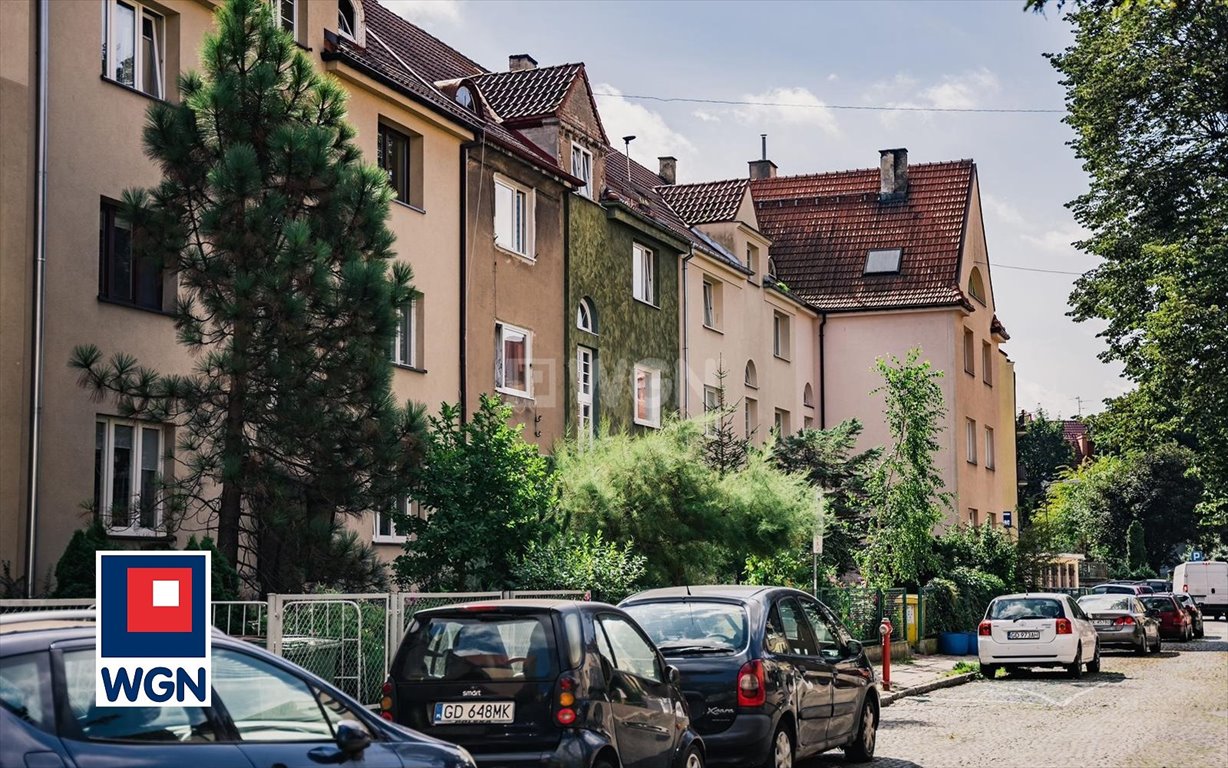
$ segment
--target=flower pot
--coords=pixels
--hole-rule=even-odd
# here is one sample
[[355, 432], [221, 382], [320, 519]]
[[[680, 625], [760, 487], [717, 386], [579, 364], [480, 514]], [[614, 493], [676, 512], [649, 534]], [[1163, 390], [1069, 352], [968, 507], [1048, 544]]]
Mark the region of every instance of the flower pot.
[[968, 634], [964, 632], [941, 632], [938, 636], [938, 649], [939, 653], [947, 655], [966, 655], [968, 652]]

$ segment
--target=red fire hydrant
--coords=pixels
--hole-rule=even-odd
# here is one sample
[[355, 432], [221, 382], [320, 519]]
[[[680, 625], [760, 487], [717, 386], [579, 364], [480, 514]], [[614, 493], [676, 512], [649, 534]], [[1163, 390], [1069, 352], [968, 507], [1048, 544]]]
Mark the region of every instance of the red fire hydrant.
[[882, 686], [884, 691], [890, 691], [891, 638], [893, 630], [889, 617], [884, 617], [880, 623], [879, 632], [881, 638], [882, 654]]

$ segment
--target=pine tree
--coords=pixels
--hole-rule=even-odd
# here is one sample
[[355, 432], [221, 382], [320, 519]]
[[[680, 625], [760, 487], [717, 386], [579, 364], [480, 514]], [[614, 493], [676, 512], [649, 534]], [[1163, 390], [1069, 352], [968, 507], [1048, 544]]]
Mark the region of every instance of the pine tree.
[[[256, 586], [263, 592], [292, 590], [313, 579], [312, 568], [330, 549], [345, 516], [390, 507], [401, 477], [419, 460], [422, 410], [396, 406], [391, 397], [388, 351], [394, 339], [397, 310], [412, 298], [410, 268], [394, 261], [393, 236], [385, 225], [391, 196], [385, 173], [361, 160], [353, 128], [345, 122], [345, 92], [333, 79], [321, 75], [274, 21], [266, 0], [230, 0], [216, 12], [216, 29], [206, 37], [201, 57], [205, 70], [180, 77], [181, 102], [152, 104], [144, 134], [146, 152], [164, 171], [158, 187], [125, 192], [122, 213], [132, 226], [134, 254], [177, 274], [178, 298], [174, 311], [178, 339], [197, 363], [190, 375], [152, 371], [121, 352], [106, 360], [95, 345], [76, 347], [71, 362], [97, 396], [115, 395], [122, 413], [177, 424], [181, 467], [167, 496], [183, 500], [188, 512], [217, 519], [217, 548], [229, 563], [255, 565]], [[256, 557], [240, 556], [250, 544]]]
[[750, 437], [739, 435], [735, 427], [735, 417], [739, 410], [738, 403], [731, 404], [727, 403], [725, 382], [727, 372], [722, 363], [718, 363], [716, 374], [717, 380], [717, 398], [716, 407], [704, 415], [712, 420], [705, 434], [704, 457], [709, 466], [722, 474], [736, 471], [746, 466], [750, 445]]

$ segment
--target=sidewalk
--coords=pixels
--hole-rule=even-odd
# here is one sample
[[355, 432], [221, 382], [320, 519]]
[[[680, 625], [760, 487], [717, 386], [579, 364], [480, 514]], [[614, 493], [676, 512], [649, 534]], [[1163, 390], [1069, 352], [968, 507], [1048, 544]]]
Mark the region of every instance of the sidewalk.
[[977, 673], [971, 672], [956, 674], [952, 672], [959, 662], [976, 666], [977, 656], [956, 656], [933, 654], [935, 655], [915, 655], [908, 661], [893, 660], [891, 664], [891, 688], [889, 692], [883, 690], [881, 664], [874, 665], [883, 706], [888, 705], [899, 698], [963, 684], [976, 678]]

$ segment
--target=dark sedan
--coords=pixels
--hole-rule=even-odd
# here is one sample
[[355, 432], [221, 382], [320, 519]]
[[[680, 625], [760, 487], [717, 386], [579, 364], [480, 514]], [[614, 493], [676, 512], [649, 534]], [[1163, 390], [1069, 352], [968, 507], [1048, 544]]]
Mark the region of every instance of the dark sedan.
[[703, 586], [651, 590], [634, 595], [619, 605], [645, 629], [671, 664], [681, 670], [683, 690], [695, 725], [708, 748], [709, 762], [714, 765], [748, 765], [787, 768], [797, 759], [840, 747], [851, 762], [869, 761], [874, 755], [880, 706], [872, 669], [861, 647], [823, 604], [799, 590], [754, 586]]
[[353, 762], [371, 768], [475, 768], [472, 759], [465, 750], [384, 721], [338, 689], [302, 669], [255, 646], [216, 633], [212, 640], [212, 706], [98, 707], [95, 701], [95, 623], [85, 612], [50, 612], [0, 617], [0, 766], [75, 766], [79, 768], [153, 768], [159, 766], [208, 766], [212, 768], [267, 768]]
[[1088, 616], [1096, 630], [1102, 647], [1130, 647], [1138, 654], [1161, 651], [1161, 642], [1159, 621], [1151, 615], [1137, 597], [1131, 595], [1111, 594], [1083, 596], [1077, 601], [1079, 606]]

